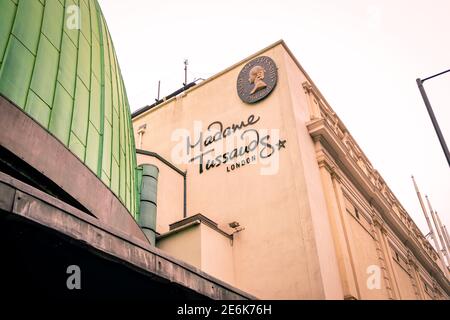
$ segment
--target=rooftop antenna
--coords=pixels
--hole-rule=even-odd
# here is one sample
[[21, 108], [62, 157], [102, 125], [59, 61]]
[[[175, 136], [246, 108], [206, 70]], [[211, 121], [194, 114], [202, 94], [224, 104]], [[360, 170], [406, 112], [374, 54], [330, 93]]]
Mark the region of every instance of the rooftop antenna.
[[157, 99], [154, 100], [157, 102], [160, 100], [160, 85], [161, 81], [159, 79], [158, 84], [158, 88]]
[[435, 215], [439, 228], [441, 231], [442, 236], [443, 240], [443, 247], [447, 248], [446, 249], [447, 255], [447, 260], [450, 267], [450, 246], [448, 238], [445, 227], [442, 223], [436, 210], [435, 211]]
[[441, 262], [444, 267], [444, 274], [447, 278], [448, 276], [448, 272], [446, 267], [445, 269], [445, 261], [439, 246], [438, 241], [435, 234], [426, 209], [422, 199], [421, 194], [415, 181], [414, 176], [411, 176], [417, 195], [423, 212], [426, 219], [427, 224], [430, 231], [430, 235], [433, 241], [433, 243], [438, 254], [438, 256]]
[[188, 85], [187, 84], [187, 73], [188, 59], [185, 59], [184, 62], [185, 68], [184, 66], [185, 78], [183, 85], [184, 86]]
[[[437, 250], [441, 250], [442, 253], [443, 251], [443, 256], [447, 258], [448, 261], [448, 256], [445, 243], [439, 225], [437, 221], [436, 214], [431, 205], [431, 203], [427, 195], [425, 195], [426, 200], [428, 204], [432, 219], [434, 223], [435, 229], [438, 235], [438, 238], [440, 242], [442, 250], [438, 248]], [[442, 259], [445, 267], [445, 259]]]

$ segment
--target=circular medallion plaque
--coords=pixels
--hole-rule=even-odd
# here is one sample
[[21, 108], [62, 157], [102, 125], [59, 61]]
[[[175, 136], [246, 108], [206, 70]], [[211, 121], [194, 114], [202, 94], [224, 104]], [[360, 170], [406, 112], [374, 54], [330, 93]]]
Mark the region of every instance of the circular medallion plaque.
[[251, 104], [255, 103], [267, 97], [275, 87], [277, 83], [277, 66], [271, 58], [266, 56], [262, 56], [257, 58], [256, 58], [245, 65], [239, 74], [237, 81], [237, 92], [242, 101]]

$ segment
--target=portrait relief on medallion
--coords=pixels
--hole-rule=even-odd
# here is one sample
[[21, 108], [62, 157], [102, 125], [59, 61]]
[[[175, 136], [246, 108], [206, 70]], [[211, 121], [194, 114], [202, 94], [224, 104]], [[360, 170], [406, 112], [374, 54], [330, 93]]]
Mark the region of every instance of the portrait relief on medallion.
[[240, 72], [237, 81], [237, 92], [242, 101], [252, 104], [264, 99], [272, 92], [276, 85], [277, 81], [277, 67], [274, 61], [270, 57], [264, 56], [260, 56], [247, 63]]
[[249, 82], [254, 85], [254, 87], [250, 93], [251, 94], [255, 93], [255, 92], [265, 88], [267, 87], [267, 84], [263, 81], [265, 73], [265, 69], [261, 66], [257, 65], [250, 70], [249, 77]]

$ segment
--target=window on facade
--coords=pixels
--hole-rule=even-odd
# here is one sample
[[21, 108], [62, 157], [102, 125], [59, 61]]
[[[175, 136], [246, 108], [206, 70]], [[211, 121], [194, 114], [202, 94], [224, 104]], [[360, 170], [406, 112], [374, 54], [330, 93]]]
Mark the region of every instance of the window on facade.
[[397, 249], [392, 248], [393, 257], [392, 257], [403, 269], [406, 273], [410, 274], [409, 268], [408, 267], [408, 263], [405, 257], [396, 250]]
[[138, 129], [137, 133], [139, 138], [138, 141], [138, 148], [141, 149], [142, 149], [142, 142], [143, 136], [145, 133], [147, 126], [147, 124], [143, 124], [138, 127]]
[[358, 219], [360, 218], [360, 215], [358, 210], [354, 204], [346, 197], [344, 197], [345, 201], [345, 203], [346, 211]]
[[351, 214], [353, 210], [353, 206], [349, 199], [346, 197], [344, 197], [345, 207], [346, 211]]

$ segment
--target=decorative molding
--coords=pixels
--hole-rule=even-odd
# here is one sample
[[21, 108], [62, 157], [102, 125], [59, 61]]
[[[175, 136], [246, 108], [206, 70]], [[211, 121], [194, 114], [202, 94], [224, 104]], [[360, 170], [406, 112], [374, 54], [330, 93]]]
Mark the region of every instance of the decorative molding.
[[410, 249], [407, 249], [407, 256], [408, 262], [413, 268], [414, 266], [414, 270], [418, 271], [418, 264], [419, 264], [417, 260], [414, 255]]
[[385, 223], [382, 218], [377, 215], [374, 213], [372, 213], [372, 221], [374, 226], [380, 229], [380, 230], [383, 234], [387, 234], [387, 230], [385, 224]]
[[308, 103], [310, 118], [312, 120], [321, 118], [319, 103], [324, 103], [322, 102], [321, 101], [320, 95], [318, 92], [309, 82], [306, 81], [302, 83], [302, 86], [306, 95], [308, 98]]
[[382, 270], [384, 277], [386, 289], [388, 296], [388, 298], [392, 300], [395, 299], [395, 294], [393, 286], [392, 276], [389, 271], [389, 267], [387, 265], [386, 261], [387, 257], [385, 252], [384, 252], [382, 243], [380, 242], [383, 240], [378, 237], [376, 227], [381, 232], [379, 236], [383, 237], [382, 233], [384, 229], [384, 223], [381, 218], [377, 217], [375, 213], [372, 208], [371, 214], [373, 223], [370, 224], [371, 233], [374, 240], [377, 255], [381, 270]]
[[[436, 263], [437, 255], [434, 249], [424, 236], [395, 196], [377, 170], [375, 169], [342, 122], [333, 110], [319, 94], [317, 89], [310, 82], [304, 82], [303, 86], [310, 108], [310, 122], [307, 123], [307, 127], [313, 140], [324, 145], [324, 140], [346, 169], [346, 175], [363, 188], [366, 198], [378, 208], [384, 220], [394, 229], [396, 234], [403, 236], [405, 245], [419, 248], [419, 252], [424, 252], [421, 261], [429, 266], [427, 271], [436, 274], [440, 274], [441, 282], [448, 282], [444, 286], [450, 291], [448, 281]], [[319, 152], [318, 159], [320, 165], [324, 165], [324, 159]], [[333, 172], [340, 172], [339, 168], [328, 166]], [[378, 220], [378, 226], [382, 227], [385, 225]], [[328, 164], [334, 161], [327, 160]]]
[[325, 168], [331, 175], [335, 175], [339, 176], [336, 172], [336, 165], [329, 155], [322, 149], [317, 151], [316, 150], [316, 155], [318, 163], [320, 168]]
[[[412, 233], [427, 253], [432, 257], [432, 249], [423, 235], [420, 238], [421, 233], [410, 217], [387, 185], [384, 180], [368, 159], [364, 154], [337, 115], [330, 107], [325, 105], [320, 99], [318, 104], [322, 118], [318, 119], [313, 119], [317, 128], [317, 124], [325, 125], [334, 134], [334, 138], [338, 139], [345, 146], [345, 150], [346, 155], [366, 178], [370, 184], [373, 191], [381, 194], [382, 198], [388, 203], [392, 210], [400, 220], [406, 228], [413, 231]], [[313, 94], [315, 98], [317, 95], [311, 84], [305, 83], [303, 85], [306, 93]]]

